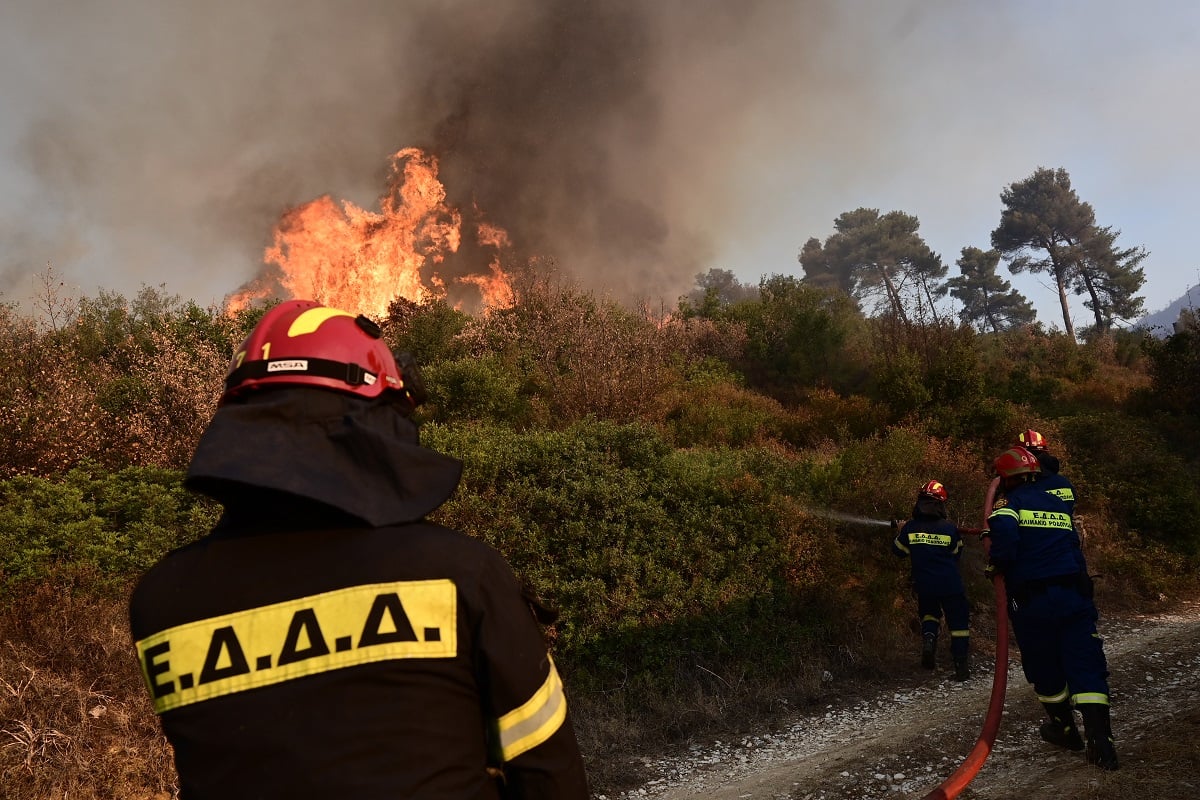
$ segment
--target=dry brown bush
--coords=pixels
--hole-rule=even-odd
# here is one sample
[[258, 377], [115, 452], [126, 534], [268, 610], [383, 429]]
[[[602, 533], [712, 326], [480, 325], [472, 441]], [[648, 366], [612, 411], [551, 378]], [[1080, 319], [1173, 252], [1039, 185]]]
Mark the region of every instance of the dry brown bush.
[[4, 396], [0, 401], [0, 459], [5, 477], [17, 474], [49, 475], [66, 469], [100, 448], [107, 421], [96, 400], [93, 381], [105, 371], [102, 365], [88, 365], [85, 376], [69, 351], [40, 336], [28, 338], [18, 331], [15, 336], [4, 336]]
[[723, 348], [711, 325], [676, 324], [654, 316], [645, 309], [634, 311], [586, 292], [544, 280], [532, 280], [518, 287], [511, 306], [493, 311], [471, 324], [461, 337], [471, 355], [497, 354], [527, 379], [534, 406], [540, 410], [538, 422], [553, 427], [589, 417], [619, 421], [635, 419], [660, 422], [669, 409], [670, 391], [679, 381], [678, 372], [670, 366], [673, 358], [694, 359]]
[[215, 406], [228, 359], [218, 340], [171, 330], [144, 330], [96, 345], [89, 321], [82, 316], [59, 329], [49, 329], [4, 307], [0, 314], [0, 477], [21, 474], [51, 475], [66, 470], [85, 459], [115, 467], [134, 465], [183, 468]]
[[126, 454], [132, 464], [182, 469], [186, 467], [200, 435], [211, 418], [221, 391], [228, 358], [210, 342], [189, 343], [187, 350], [176, 340], [156, 331], [153, 335], [154, 357], [135, 362], [127, 377], [146, 389], [145, 394], [118, 412], [109, 414], [108, 423], [113, 434], [109, 448]]

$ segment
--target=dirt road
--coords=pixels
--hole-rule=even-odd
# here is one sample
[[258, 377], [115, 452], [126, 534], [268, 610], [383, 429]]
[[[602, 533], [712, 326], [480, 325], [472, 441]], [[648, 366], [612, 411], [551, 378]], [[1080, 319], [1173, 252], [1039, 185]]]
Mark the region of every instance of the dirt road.
[[[846, 707], [829, 706], [820, 713], [801, 716], [771, 734], [691, 745], [686, 751], [644, 762], [653, 778], [621, 798], [671, 800], [700, 797], [716, 800], [871, 800], [875, 798], [922, 798], [955, 770], [978, 739], [991, 691], [991, 666], [980, 664], [975, 678], [964, 685], [948, 680], [944, 671]], [[1124, 777], [1140, 768], [1170, 769], [1170, 764], [1148, 763], [1158, 757], [1149, 745], [1164, 721], [1183, 718], [1200, 724], [1200, 603], [1192, 602], [1169, 614], [1100, 620], [1111, 672], [1113, 720]], [[1056, 749], [1042, 742], [1036, 731], [1044, 716], [1020, 670], [1019, 655], [1014, 646], [1010, 659], [1004, 718], [994, 748], [976, 779], [958, 796], [964, 800], [1064, 796], [1060, 789], [1087, 786], [1098, 792], [1114, 776], [1085, 765], [1082, 754]], [[1200, 798], [1200, 776], [1179, 774], [1175, 797]]]

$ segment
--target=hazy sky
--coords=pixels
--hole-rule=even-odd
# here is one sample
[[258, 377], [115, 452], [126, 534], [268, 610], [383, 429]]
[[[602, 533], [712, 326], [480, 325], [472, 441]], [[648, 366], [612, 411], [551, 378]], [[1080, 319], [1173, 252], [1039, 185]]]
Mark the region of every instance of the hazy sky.
[[[1200, 130], [1200, 4], [1154, 0], [910, 0], [603, 0], [190, 0], [0, 0], [0, 288], [4, 299], [21, 300], [45, 264], [85, 294], [158, 286], [208, 305], [255, 276], [281, 211], [326, 193], [371, 207], [382, 192], [389, 154], [412, 145], [437, 152], [452, 201], [479, 207], [529, 253], [549, 254], [587, 286], [674, 300], [711, 267], [730, 269], [748, 284], [770, 274], [802, 274], [796, 256], [808, 237], [826, 238], [837, 215], [862, 206], [917, 215], [921, 234], [952, 270], [963, 246], [986, 248], [1001, 213], [1000, 191], [1042, 166], [1066, 169], [1079, 196], [1094, 206], [1098, 224], [1122, 230], [1118, 245], [1146, 247], [1146, 311], [1162, 308], [1200, 280], [1195, 244]], [[1000, 269], [1034, 302], [1044, 323], [1062, 327], [1056, 300], [1037, 280]], [[1077, 296], [1071, 302], [1077, 324], [1091, 317]]]

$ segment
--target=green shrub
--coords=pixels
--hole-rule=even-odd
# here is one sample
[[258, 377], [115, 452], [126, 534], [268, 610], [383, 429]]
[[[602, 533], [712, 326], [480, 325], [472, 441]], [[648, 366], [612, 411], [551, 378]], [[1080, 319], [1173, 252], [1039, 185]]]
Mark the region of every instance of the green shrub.
[[1176, 414], [1190, 416], [1193, 420], [1200, 419], [1200, 330], [1186, 328], [1161, 341], [1151, 338], [1144, 341], [1143, 348], [1150, 362], [1152, 385], [1150, 402], [1152, 406]]
[[807, 391], [795, 408], [791, 409], [784, 425], [784, 439], [794, 446], [802, 448], [821, 447], [830, 442], [849, 442], [871, 435], [887, 425], [891, 414], [889, 408], [861, 395], [842, 395], [830, 389], [818, 387]]
[[724, 446], [739, 447], [768, 438], [779, 438], [786, 422], [786, 415], [779, 403], [765, 396], [728, 383], [707, 382], [687, 385], [675, 407], [667, 413], [665, 422], [675, 444], [681, 447], [704, 446]]
[[395, 349], [412, 353], [423, 368], [441, 361], [461, 358], [465, 353], [465, 346], [459, 336], [471, 323], [471, 317], [452, 307], [442, 298], [420, 304], [398, 297], [389, 306], [387, 319], [383, 321], [386, 338]]
[[903, 349], [893, 353], [881, 354], [872, 371], [874, 379], [870, 394], [872, 398], [888, 405], [898, 418], [915, 411], [929, 404], [934, 398], [933, 388], [928, 383], [919, 355], [911, 350]]
[[0, 592], [6, 592], [19, 583], [42, 580], [51, 575], [82, 575], [101, 592], [124, 586], [169, 550], [206, 533], [216, 521], [219, 509], [183, 488], [179, 473], [152, 468], [132, 467], [111, 473], [92, 463], [85, 463], [54, 480], [25, 475], [0, 482]]
[[430, 396], [431, 409], [423, 410], [423, 418], [445, 422], [469, 420], [487, 420], [517, 424], [525, 422], [530, 416], [530, 403], [521, 393], [521, 378], [495, 355], [488, 354], [477, 358], [470, 357], [438, 362], [422, 369], [422, 373]]
[[462, 490], [437, 513], [441, 521], [468, 531], [501, 549], [518, 573], [564, 612], [554, 634], [565, 658], [599, 682], [612, 677], [607, 669], [651, 674], [690, 645], [668, 639], [613, 653], [613, 641], [630, 633], [693, 626], [707, 630], [707, 636], [738, 642], [738, 658], [751, 666], [770, 655], [750, 641], [743, 615], [730, 609], [755, 607], [768, 616], [755, 624], [791, 626], [791, 620], [770, 615], [793, 609], [799, 592], [819, 585], [821, 548], [816, 544], [826, 527], [802, 515], [782, 496], [795, 488], [794, 459], [784, 451], [765, 448], [675, 450], [650, 426], [584, 421], [561, 431], [520, 434], [506, 428], [476, 424], [453, 429], [432, 424], [422, 430], [425, 443], [466, 461]]
[[1104, 498], [1111, 511], [1126, 527], [1182, 553], [1194, 555], [1200, 552], [1200, 488], [1195, 477], [1199, 466], [1194, 453], [1183, 454], [1148, 422], [1114, 413], [1085, 415], [1059, 420], [1073, 458], [1071, 477], [1080, 491], [1082, 504]]

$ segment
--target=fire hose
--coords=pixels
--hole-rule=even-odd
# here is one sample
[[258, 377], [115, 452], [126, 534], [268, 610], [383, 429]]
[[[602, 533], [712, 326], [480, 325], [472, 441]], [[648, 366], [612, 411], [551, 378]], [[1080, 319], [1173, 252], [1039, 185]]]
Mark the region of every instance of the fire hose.
[[[1007, 598], [1002, 576], [996, 573], [992, 577], [995, 594], [996, 637], [995, 664], [992, 689], [987, 713], [981, 733], [974, 746], [957, 770], [936, 788], [924, 796], [922, 800], [952, 800], [971, 782], [981, 769], [994, 744], [1000, 725], [1006, 688], [1008, 667], [1008, 633]], [[990, 515], [999, 483], [999, 478], [995, 478], [989, 486], [983, 510], [984, 525]], [[989, 544], [985, 537], [984, 546], [986, 552]]]

